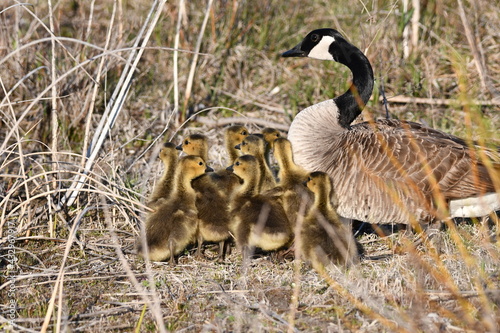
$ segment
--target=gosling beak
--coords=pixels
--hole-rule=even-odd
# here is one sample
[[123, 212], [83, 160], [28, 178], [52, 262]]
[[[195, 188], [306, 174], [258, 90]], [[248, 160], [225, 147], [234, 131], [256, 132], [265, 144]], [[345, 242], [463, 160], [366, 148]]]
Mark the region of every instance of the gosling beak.
[[227, 166], [226, 170], [232, 172], [233, 172], [234, 168], [233, 170], [233, 165], [232, 165], [228, 167]]
[[238, 145], [234, 146], [235, 149], [241, 150], [241, 144], [236, 144]]
[[306, 57], [306, 53], [301, 49], [302, 43], [303, 42], [301, 42], [293, 48], [281, 54], [282, 57]]
[[208, 166], [207, 166], [205, 170], [205, 173], [210, 172], [214, 172], [214, 169]]
[[176, 149], [182, 151], [183, 150], [182, 145], [181, 143], [180, 145], [176, 146]]

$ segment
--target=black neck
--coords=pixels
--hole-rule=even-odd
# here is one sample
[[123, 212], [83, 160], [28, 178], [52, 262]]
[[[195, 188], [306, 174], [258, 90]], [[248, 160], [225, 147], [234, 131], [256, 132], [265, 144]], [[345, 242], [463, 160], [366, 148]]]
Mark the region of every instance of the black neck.
[[342, 127], [346, 128], [350, 128], [350, 124], [359, 116], [372, 94], [374, 81], [373, 76], [373, 71], [369, 61], [366, 57], [360, 50], [349, 44], [349, 48], [345, 47], [342, 56], [338, 57], [337, 61], [347, 66], [351, 71], [353, 75], [353, 82], [347, 91], [342, 95], [334, 99], [335, 102], [339, 109], [339, 122]]

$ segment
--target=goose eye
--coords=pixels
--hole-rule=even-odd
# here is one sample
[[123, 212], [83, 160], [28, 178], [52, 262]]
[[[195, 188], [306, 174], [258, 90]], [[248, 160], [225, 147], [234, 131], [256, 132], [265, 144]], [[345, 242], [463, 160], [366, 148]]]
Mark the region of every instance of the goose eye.
[[320, 40], [320, 36], [317, 34], [312, 34], [310, 38], [312, 42], [316, 43], [317, 42]]

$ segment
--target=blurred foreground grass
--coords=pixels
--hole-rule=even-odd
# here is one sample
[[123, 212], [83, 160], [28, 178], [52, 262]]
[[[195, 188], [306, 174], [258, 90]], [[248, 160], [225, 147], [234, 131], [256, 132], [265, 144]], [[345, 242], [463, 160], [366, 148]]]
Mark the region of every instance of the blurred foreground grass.
[[[287, 127], [295, 113], [312, 104], [342, 93], [349, 84], [350, 74], [342, 65], [311, 60], [282, 61], [278, 55], [296, 44], [309, 31], [323, 26], [338, 29], [365, 52], [374, 66], [377, 87], [364, 115], [386, 116], [378, 88], [383, 84], [392, 117], [421, 122], [453, 134], [499, 146], [500, 8], [497, 1], [463, 1], [467, 21], [462, 18], [456, 1], [425, 1], [421, 5], [417, 44], [411, 47], [411, 17], [416, 14], [411, 4], [406, 12], [402, 2], [364, 1], [214, 1], [209, 10], [189, 99], [186, 95], [193, 53], [179, 52], [176, 85], [173, 50], [179, 17], [179, 49], [194, 51], [208, 3], [204, 1], [167, 2], [133, 76], [127, 98], [75, 204], [58, 212], [57, 205], [85, 161], [84, 141], [93, 136], [124, 70], [129, 53], [151, 8], [152, 1], [52, 1], [53, 36], [59, 39], [52, 50], [48, 1], [38, 1], [26, 6], [12, 0], [0, 3], [0, 173], [2, 246], [0, 294], [3, 301], [0, 327], [7, 329], [9, 300], [16, 299], [15, 331], [40, 330], [47, 312], [51, 318], [49, 329], [79, 331], [158, 330], [161, 317], [167, 329], [190, 331], [465, 331], [494, 331], [499, 329], [500, 252], [481, 224], [461, 224], [457, 232], [463, 242], [458, 245], [448, 230], [444, 235], [444, 253], [437, 259], [428, 248], [411, 249], [402, 254], [395, 254], [393, 244], [404, 244], [414, 236], [398, 234], [383, 238], [365, 234], [362, 239], [370, 257], [353, 270], [329, 272], [337, 286], [305, 267], [291, 262], [275, 265], [262, 258], [255, 261], [247, 275], [240, 274], [240, 254], [234, 253], [226, 264], [194, 260], [187, 254], [176, 269], [164, 264], [147, 265], [130, 252], [147, 208], [142, 205], [161, 169], [156, 157], [163, 135], [178, 142], [184, 134], [201, 130], [212, 139], [211, 162], [216, 167], [225, 163], [219, 122], [237, 117], [254, 132], [267, 123]], [[7, 252], [9, 230], [15, 231], [16, 264], [8, 267]], [[200, 110], [198, 117], [181, 126], [184, 112], [189, 117]], [[48, 304], [52, 295], [58, 301], [51, 312]], [[78, 226], [75, 240], [71, 236], [70, 226]], [[405, 57], [404, 43], [409, 42], [409, 54]], [[179, 98], [179, 108], [175, 110], [175, 91]], [[467, 40], [467, 31], [473, 34], [474, 41]], [[101, 59], [104, 49], [112, 51]], [[75, 67], [92, 58], [84, 67]], [[54, 90], [48, 88], [57, 79]], [[346, 298], [344, 291], [355, 298]]]

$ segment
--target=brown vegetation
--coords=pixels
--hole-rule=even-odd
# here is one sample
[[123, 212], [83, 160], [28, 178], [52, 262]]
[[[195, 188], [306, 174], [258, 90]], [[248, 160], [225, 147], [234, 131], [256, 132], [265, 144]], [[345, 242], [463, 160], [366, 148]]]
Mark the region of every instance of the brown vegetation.
[[[181, 1], [36, 1], [29, 5], [9, 0], [0, 3], [0, 298], [0, 327], [2, 331], [212, 331], [216, 332], [281, 331], [400, 331], [413, 332], [498, 331], [500, 327], [500, 250], [496, 235], [478, 221], [465, 221], [442, 232], [442, 252], [439, 256], [428, 241], [414, 247], [415, 236], [396, 232], [384, 238], [373, 234], [357, 235], [368, 256], [350, 270], [330, 270], [320, 274], [298, 260], [275, 264], [264, 257], [253, 260], [242, 275], [240, 254], [235, 251], [221, 264], [214, 260], [193, 258], [193, 250], [184, 252], [175, 268], [166, 263], [149, 263], [134, 254], [134, 244], [149, 208], [145, 204], [162, 171], [158, 155], [164, 141], [180, 142], [180, 138], [197, 131], [206, 134], [210, 140], [209, 165], [216, 168], [228, 165], [224, 150], [222, 126], [241, 122], [251, 133], [269, 125], [285, 132], [294, 114], [305, 107], [344, 92], [349, 80], [349, 71], [339, 64], [316, 61], [283, 62], [278, 56], [314, 28], [333, 27], [365, 52], [374, 66], [377, 88], [364, 113], [364, 118], [386, 116], [380, 88], [384, 89], [391, 117], [426, 123], [433, 127], [496, 148], [500, 144], [499, 125], [500, 55], [500, 9], [494, 0], [422, 1], [419, 20], [411, 26], [412, 4], [406, 12], [401, 2], [361, 1]], [[105, 123], [116, 110], [109, 132]], [[172, 51], [178, 41], [179, 52]]]

